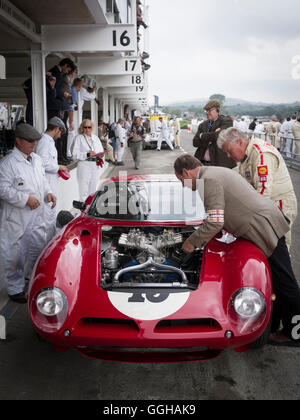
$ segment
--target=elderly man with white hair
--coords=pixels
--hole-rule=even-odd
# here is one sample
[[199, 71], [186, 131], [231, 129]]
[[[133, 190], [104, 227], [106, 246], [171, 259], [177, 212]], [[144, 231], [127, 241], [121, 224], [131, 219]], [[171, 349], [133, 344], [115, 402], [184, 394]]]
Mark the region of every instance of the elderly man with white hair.
[[[262, 195], [269, 198], [277, 204], [281, 209], [290, 222], [291, 227], [297, 216], [297, 201], [290, 175], [283, 158], [276, 148], [260, 139], [254, 138], [250, 139], [248, 135], [235, 128], [228, 128], [220, 133], [217, 144], [228, 156], [237, 162], [240, 162], [239, 171], [242, 176]], [[291, 245], [291, 231], [286, 234], [286, 241], [289, 249]]]

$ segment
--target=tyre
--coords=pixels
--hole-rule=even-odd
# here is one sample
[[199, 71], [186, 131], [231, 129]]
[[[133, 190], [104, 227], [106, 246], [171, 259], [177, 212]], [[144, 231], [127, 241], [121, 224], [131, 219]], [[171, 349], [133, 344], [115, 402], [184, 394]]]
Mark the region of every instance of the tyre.
[[271, 326], [272, 324], [271, 319], [266, 329], [262, 335], [255, 341], [251, 344], [251, 349], [254, 350], [258, 350], [263, 348], [268, 342], [271, 331]]

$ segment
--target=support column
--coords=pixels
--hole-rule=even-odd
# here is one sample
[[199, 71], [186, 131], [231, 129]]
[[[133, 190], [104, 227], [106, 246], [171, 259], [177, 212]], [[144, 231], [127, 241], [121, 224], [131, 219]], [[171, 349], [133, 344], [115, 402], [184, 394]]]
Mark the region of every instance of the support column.
[[33, 122], [34, 126], [38, 131], [42, 133], [46, 129], [47, 125], [47, 110], [46, 87], [46, 78], [45, 59], [47, 55], [41, 51], [42, 49], [41, 44], [32, 44], [31, 49], [31, 58], [32, 80], [33, 109]]
[[[92, 101], [91, 102], [91, 120], [93, 121], [94, 125], [94, 134], [98, 136], [98, 105], [96, 101], [94, 100]], [[98, 89], [96, 92], [96, 98], [98, 98]]]
[[102, 100], [103, 106], [103, 122], [108, 122], [109, 120], [108, 103], [108, 94], [106, 89], [103, 89], [103, 96]]
[[120, 113], [119, 100], [117, 99], [115, 99], [115, 106], [116, 118], [116, 122], [118, 121], [120, 117]]
[[111, 124], [116, 121], [115, 110], [115, 99], [113, 95], [110, 95], [110, 124]]
[[120, 101], [120, 118], [123, 118], [124, 120], [124, 105], [123, 101]]

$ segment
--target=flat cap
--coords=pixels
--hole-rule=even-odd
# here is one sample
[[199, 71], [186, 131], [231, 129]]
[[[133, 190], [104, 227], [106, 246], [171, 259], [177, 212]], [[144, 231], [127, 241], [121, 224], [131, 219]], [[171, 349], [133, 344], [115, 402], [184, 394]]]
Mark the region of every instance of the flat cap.
[[203, 109], [206, 110], [206, 111], [211, 109], [214, 108], [220, 109], [221, 107], [221, 105], [219, 101], [217, 100], [210, 100], [204, 107]]
[[35, 128], [28, 124], [24, 123], [18, 125], [15, 131], [15, 137], [17, 137], [21, 139], [24, 139], [30, 142], [38, 141], [40, 140], [42, 136]]
[[48, 124], [52, 125], [52, 126], [61, 128], [63, 130], [63, 134], [67, 133], [66, 132], [66, 127], [63, 121], [58, 117], [55, 117], [51, 118], [48, 122]]

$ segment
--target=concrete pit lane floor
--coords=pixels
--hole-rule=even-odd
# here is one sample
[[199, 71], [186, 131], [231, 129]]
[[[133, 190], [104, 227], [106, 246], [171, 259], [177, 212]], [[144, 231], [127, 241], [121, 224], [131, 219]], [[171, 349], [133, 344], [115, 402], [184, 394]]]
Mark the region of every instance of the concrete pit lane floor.
[[[30, 322], [26, 305], [22, 305], [8, 325], [7, 341], [0, 341], [0, 400], [64, 400], [230, 400], [298, 400], [300, 396], [300, 348], [266, 346], [261, 350], [238, 354], [230, 350], [225, 352], [217, 359], [206, 362], [200, 362], [152, 365], [102, 362], [85, 358], [74, 350], [64, 353], [57, 353], [46, 343], [38, 340]], [[168, 173], [172, 170], [173, 162], [184, 150], [177, 150], [172, 152], [167, 149], [158, 152], [154, 150], [146, 150], [143, 154], [141, 170], [135, 171], [130, 152], [126, 154], [124, 167], [112, 168], [112, 176], [121, 171], [126, 170], [130, 173]], [[300, 279], [300, 227], [299, 216], [294, 225], [293, 234], [292, 262], [297, 278]], [[183, 149], [190, 153], [195, 152], [192, 143], [192, 135], [183, 130], [181, 135]], [[290, 170], [298, 199], [300, 203], [300, 172]]]

